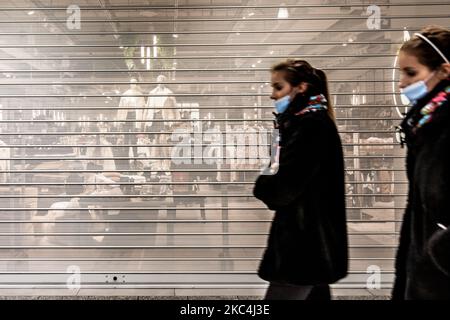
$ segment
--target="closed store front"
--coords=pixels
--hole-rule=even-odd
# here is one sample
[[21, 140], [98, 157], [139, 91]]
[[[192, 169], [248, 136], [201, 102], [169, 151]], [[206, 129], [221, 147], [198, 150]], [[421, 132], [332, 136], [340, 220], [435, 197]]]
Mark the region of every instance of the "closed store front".
[[304, 59], [327, 73], [345, 153], [348, 226], [350, 245], [350, 275], [332, 287], [343, 295], [388, 294], [392, 285], [397, 238], [407, 193], [404, 157], [395, 129], [407, 108], [397, 89], [398, 74], [396, 54], [401, 44], [428, 23], [448, 27], [450, 7], [449, 1], [416, 2], [403, 0], [389, 1], [288, 1], [250, 0], [246, 1], [192, 0], [149, 1], [139, 0], [78, 0], [0, 1], [0, 290], [4, 293], [33, 289], [105, 295], [121, 289], [128, 293], [164, 295], [262, 295], [267, 285], [255, 275], [266, 241], [273, 213], [252, 196], [253, 183], [269, 158], [274, 109], [270, 98], [270, 66], [288, 58]]

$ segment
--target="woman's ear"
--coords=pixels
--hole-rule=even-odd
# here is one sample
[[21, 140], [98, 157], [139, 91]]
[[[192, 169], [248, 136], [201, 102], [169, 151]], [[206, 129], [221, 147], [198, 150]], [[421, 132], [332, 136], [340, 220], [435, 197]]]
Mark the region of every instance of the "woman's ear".
[[450, 76], [450, 63], [443, 63], [439, 68], [437, 74], [437, 76], [439, 80], [443, 80], [449, 78]]
[[307, 91], [308, 87], [308, 83], [306, 82], [302, 82], [296, 87], [298, 88], [298, 92], [301, 93], [305, 93]]

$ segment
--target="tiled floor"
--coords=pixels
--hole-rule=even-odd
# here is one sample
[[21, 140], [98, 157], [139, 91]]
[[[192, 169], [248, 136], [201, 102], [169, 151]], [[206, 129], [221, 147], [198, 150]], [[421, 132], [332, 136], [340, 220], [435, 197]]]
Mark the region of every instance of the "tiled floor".
[[[167, 289], [146, 289], [110, 289], [105, 291], [104, 289], [82, 289], [76, 292], [65, 289], [18, 289], [5, 291], [0, 289], [0, 299], [89, 299], [155, 299], [159, 300], [164, 299], [203, 300], [203, 299], [252, 300], [259, 300], [263, 298], [266, 289]], [[390, 290], [377, 290], [373, 291], [360, 289], [358, 290], [353, 289], [351, 290], [333, 289], [332, 292], [334, 300], [384, 300], [389, 299]]]

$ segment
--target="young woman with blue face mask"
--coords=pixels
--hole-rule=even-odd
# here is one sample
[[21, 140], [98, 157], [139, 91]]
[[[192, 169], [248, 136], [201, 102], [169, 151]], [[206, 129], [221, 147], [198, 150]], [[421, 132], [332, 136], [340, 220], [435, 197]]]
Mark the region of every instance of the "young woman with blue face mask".
[[411, 107], [401, 125], [401, 130], [408, 148], [406, 165], [409, 187], [407, 206], [403, 219], [395, 266], [396, 274], [392, 298], [396, 300], [427, 299], [450, 299], [450, 232], [448, 228], [450, 221], [450, 92], [450, 31], [439, 27], [428, 27], [403, 44], [399, 53], [400, 81], [400, 90], [411, 102]]
[[264, 174], [258, 177], [254, 189], [254, 196], [266, 204], [269, 209], [276, 211], [271, 227], [267, 248], [259, 268], [258, 275], [263, 279], [270, 282], [265, 299], [298, 300], [330, 300], [329, 284], [336, 282], [347, 275], [347, 241], [343, 155], [341, 143], [334, 120], [333, 109], [329, 99], [327, 80], [323, 71], [314, 68], [304, 60], [289, 60], [273, 67], [271, 80], [273, 91], [271, 97], [275, 102], [276, 126], [280, 134], [279, 157]]

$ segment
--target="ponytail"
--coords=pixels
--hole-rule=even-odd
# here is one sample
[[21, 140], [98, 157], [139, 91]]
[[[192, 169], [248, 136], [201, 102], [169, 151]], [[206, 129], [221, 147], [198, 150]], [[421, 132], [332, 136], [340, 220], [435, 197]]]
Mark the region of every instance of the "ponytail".
[[331, 98], [328, 87], [328, 81], [325, 72], [319, 69], [314, 69], [315, 73], [319, 79], [319, 90], [325, 97], [328, 103], [327, 108], [328, 106], [327, 112], [330, 117], [333, 121], [337, 121], [336, 120], [334, 108], [331, 101]]

